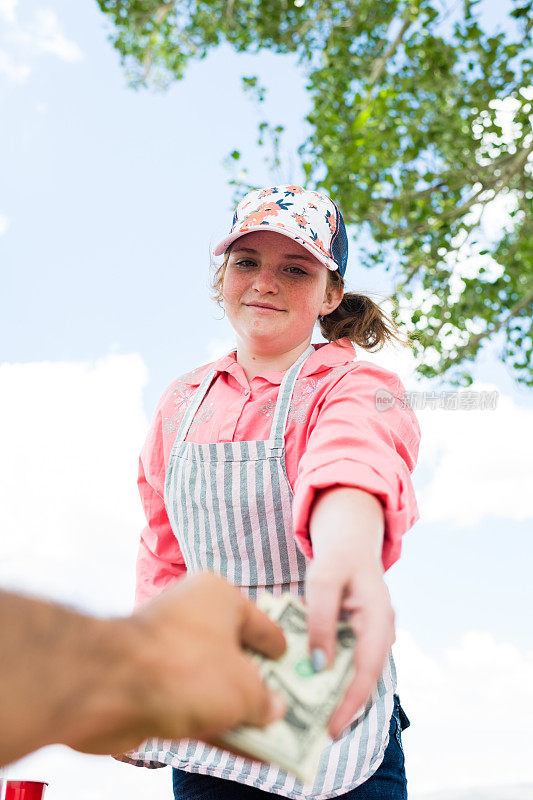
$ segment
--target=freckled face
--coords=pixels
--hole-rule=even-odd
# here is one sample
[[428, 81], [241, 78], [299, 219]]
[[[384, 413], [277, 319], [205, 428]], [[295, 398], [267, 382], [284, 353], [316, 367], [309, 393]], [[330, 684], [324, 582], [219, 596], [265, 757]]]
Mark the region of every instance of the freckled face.
[[[258, 347], [263, 352], [274, 354], [287, 352], [311, 337], [318, 316], [329, 313], [338, 303], [324, 301], [327, 283], [327, 268], [303, 247], [289, 238], [273, 231], [259, 231], [243, 235], [232, 246], [223, 282], [223, 295], [226, 314], [239, 339], [250, 348]], [[272, 305], [277, 310], [262, 310], [253, 306], [254, 302]]]

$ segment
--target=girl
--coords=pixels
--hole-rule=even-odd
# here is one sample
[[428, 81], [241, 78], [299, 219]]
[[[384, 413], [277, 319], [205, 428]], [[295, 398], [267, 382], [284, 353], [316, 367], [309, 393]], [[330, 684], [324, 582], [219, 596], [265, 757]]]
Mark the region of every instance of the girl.
[[[340, 614], [348, 615], [357, 637], [354, 681], [329, 723], [333, 743], [323, 753], [315, 785], [307, 786], [275, 766], [262, 764], [192, 740], [172, 741], [150, 740], [124, 760], [150, 768], [172, 764], [175, 799], [259, 798], [268, 793], [293, 798], [402, 799], [407, 797], [401, 731], [409, 723], [395, 694], [396, 678], [391, 649], [394, 638], [394, 616], [382, 574], [399, 558], [401, 537], [419, 517], [410, 476], [418, 455], [420, 429], [413, 411], [400, 400], [405, 389], [396, 374], [368, 362], [355, 360], [354, 342], [367, 350], [397, 336], [395, 326], [368, 297], [343, 292], [348, 242], [341, 213], [329, 197], [297, 186], [282, 186], [249, 192], [237, 206], [230, 234], [215, 247], [215, 255], [225, 255], [214, 281], [215, 298], [222, 303], [236, 335], [236, 350], [175, 380], [161, 399], [140, 459], [139, 487], [148, 523], [141, 536], [137, 574], [137, 601], [141, 603], [187, 572], [209, 571], [221, 574], [253, 598], [264, 589], [277, 595], [286, 591], [307, 599], [311, 658], [316, 671], [327, 667], [334, 657], [334, 626]], [[327, 343], [310, 344], [316, 320]]]

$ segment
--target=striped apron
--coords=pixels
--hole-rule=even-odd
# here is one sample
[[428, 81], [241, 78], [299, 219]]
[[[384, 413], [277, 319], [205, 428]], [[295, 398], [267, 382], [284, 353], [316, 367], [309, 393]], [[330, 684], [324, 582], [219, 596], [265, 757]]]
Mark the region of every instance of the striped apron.
[[[165, 503], [169, 519], [185, 560], [188, 573], [210, 571], [223, 576], [253, 599], [264, 589], [278, 595], [286, 590], [303, 598], [305, 591], [306, 558], [298, 548], [292, 530], [292, 490], [286, 474], [284, 434], [294, 387], [306, 359], [315, 351], [311, 345], [286, 372], [280, 386], [269, 440], [202, 443], [184, 441], [190, 425], [213, 380], [215, 369], [206, 374], [183, 418], [169, 460], [165, 482]], [[319, 773], [313, 786], [307, 786], [278, 767], [235, 756], [221, 749], [192, 740], [177, 741], [149, 739], [137, 751], [122, 758], [139, 766], [157, 767], [169, 764], [179, 769], [225, 778], [290, 798], [315, 798], [321, 800], [342, 795], [367, 780], [380, 766], [386, 747], [397, 679], [391, 653], [373, 695], [361, 715], [322, 755]]]

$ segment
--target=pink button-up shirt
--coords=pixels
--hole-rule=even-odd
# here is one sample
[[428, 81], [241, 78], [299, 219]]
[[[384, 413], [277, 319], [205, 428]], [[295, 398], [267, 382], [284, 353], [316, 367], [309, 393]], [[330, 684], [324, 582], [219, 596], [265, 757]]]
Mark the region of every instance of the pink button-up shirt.
[[[384, 507], [385, 528], [382, 556], [385, 571], [400, 557], [402, 535], [420, 518], [410, 475], [417, 461], [420, 438], [420, 427], [413, 411], [403, 400], [404, 386], [395, 373], [366, 361], [356, 360], [354, 347], [348, 339], [341, 339], [343, 346], [330, 343], [314, 343], [315, 353], [308, 357], [296, 381], [285, 433], [286, 472], [293, 492], [293, 533], [302, 551], [308, 556], [312, 555], [309, 526], [311, 508], [317, 491], [337, 484], [363, 489], [376, 496]], [[159, 402], [140, 457], [138, 483], [147, 523], [142, 532], [137, 564], [137, 604], [156, 595], [168, 584], [186, 572], [184, 558], [170, 525], [164, 503], [164, 484], [167, 465], [180, 422], [204, 375], [214, 367], [216, 375], [206, 396], [197, 411], [185, 441], [212, 443], [268, 439], [278, 391], [285, 372], [266, 372], [249, 380], [232, 352], [179, 378], [170, 385]], [[385, 403], [376, 402], [376, 394], [387, 399]]]

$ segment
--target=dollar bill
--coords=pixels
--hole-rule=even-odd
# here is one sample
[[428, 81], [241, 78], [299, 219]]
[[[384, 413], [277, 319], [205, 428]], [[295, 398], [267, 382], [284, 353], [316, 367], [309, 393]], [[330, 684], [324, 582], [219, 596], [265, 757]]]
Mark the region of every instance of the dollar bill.
[[222, 742], [259, 760], [274, 763], [295, 775], [306, 784], [312, 784], [317, 774], [321, 755], [331, 740], [327, 732], [327, 723], [353, 676], [353, 651], [355, 639], [352, 629], [347, 623], [339, 622], [337, 628], [337, 649], [335, 661], [332, 667], [317, 673], [313, 670], [308, 651], [307, 618], [306, 608], [299, 600], [288, 594], [277, 597], [266, 593], [258, 599], [258, 606], [283, 629], [287, 642], [287, 651], [278, 661], [271, 660], [254, 653], [252, 657], [259, 665], [263, 679], [267, 685], [281, 694], [287, 702], [287, 712], [283, 718], [262, 729], [249, 726], [241, 726], [225, 733], [221, 738]]

